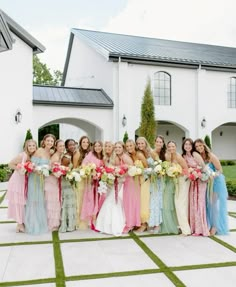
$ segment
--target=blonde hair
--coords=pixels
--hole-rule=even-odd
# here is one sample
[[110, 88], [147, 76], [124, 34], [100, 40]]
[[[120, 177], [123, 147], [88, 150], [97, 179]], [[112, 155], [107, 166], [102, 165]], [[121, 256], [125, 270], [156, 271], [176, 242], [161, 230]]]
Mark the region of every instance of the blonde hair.
[[[145, 149], [146, 154], [145, 152], [144, 156], [147, 157], [146, 153], [149, 155], [151, 155], [152, 150], [150, 145], [146, 138], [141, 136], [136, 139], [136, 144], [137, 146], [137, 142], [140, 140], [143, 140], [145, 142], [146, 146], [146, 151]], [[140, 151], [144, 153], [141, 149]]]
[[31, 142], [33, 142], [35, 145], [37, 150], [38, 146], [37, 148], [37, 142], [36, 141], [32, 139], [29, 139], [25, 141], [24, 146], [24, 150], [26, 154], [30, 156], [30, 154], [28, 150], [28, 147]]

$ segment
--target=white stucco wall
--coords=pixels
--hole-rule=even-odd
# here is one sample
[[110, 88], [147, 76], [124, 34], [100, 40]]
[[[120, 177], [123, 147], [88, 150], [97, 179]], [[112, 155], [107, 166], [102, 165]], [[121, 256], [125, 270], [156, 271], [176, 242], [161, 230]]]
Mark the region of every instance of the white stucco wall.
[[[0, 148], [0, 163], [7, 163], [22, 150], [22, 146], [24, 141], [27, 129], [32, 128], [32, 53], [32, 49], [14, 34], [15, 43], [13, 45], [13, 49], [9, 51], [0, 53], [0, 92], [1, 102], [0, 125], [0, 129], [2, 134]], [[22, 123], [16, 124], [14, 119], [17, 109], [20, 109], [22, 116]]]
[[107, 93], [110, 98], [113, 98], [112, 91], [112, 62], [107, 62], [106, 58], [99, 54], [93, 49], [87, 45], [77, 37], [74, 37], [68, 69], [65, 84], [65, 86], [87, 88], [101, 88]]

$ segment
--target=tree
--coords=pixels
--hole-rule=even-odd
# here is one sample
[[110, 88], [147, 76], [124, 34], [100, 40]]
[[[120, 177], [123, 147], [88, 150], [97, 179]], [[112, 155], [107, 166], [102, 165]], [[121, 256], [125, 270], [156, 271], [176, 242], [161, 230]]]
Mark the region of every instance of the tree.
[[40, 144], [43, 138], [46, 134], [52, 134], [57, 138], [55, 139], [59, 139], [59, 124], [54, 124], [47, 126], [43, 127], [38, 130], [38, 135], [39, 145], [40, 147]]
[[211, 149], [211, 143], [210, 138], [207, 134], [204, 139], [205, 144]]
[[26, 133], [26, 136], [24, 142], [23, 148], [24, 148], [25, 142], [30, 139], [33, 139], [33, 137], [30, 129], [28, 129]]
[[141, 121], [139, 131], [139, 135], [145, 137], [152, 147], [154, 144], [155, 139], [157, 124], [155, 118], [155, 111], [153, 97], [151, 89], [151, 83], [149, 78], [144, 92], [143, 100], [142, 98], [141, 113]]
[[47, 65], [42, 63], [36, 54], [33, 57], [33, 84], [37, 84], [54, 85], [59, 85], [61, 84], [62, 76], [62, 72], [58, 70], [54, 71], [53, 72], [53, 76], [50, 71], [50, 70], [47, 66]]
[[128, 139], [129, 138], [128, 135], [127, 130], [124, 134], [123, 139], [123, 141], [125, 144]]

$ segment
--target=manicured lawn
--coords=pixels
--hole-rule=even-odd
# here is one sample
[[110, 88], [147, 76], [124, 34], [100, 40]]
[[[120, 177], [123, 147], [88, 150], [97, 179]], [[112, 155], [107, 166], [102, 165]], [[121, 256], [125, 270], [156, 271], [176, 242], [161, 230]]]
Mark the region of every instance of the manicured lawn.
[[232, 165], [234, 166], [223, 166], [223, 172], [226, 178], [226, 180], [232, 180], [236, 181], [236, 165]]

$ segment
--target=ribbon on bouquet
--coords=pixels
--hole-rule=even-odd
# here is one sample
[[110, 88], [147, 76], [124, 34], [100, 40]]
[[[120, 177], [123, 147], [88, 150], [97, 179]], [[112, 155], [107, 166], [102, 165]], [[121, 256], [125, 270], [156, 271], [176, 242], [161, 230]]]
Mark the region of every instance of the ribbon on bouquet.
[[115, 197], [115, 202], [118, 203], [118, 179], [116, 176], [114, 182]]
[[[197, 210], [198, 212], [198, 206], [199, 192], [199, 181], [198, 180], [199, 179], [193, 181], [193, 188], [194, 192], [198, 193], [196, 195], [197, 200], [196, 198], [197, 201], [196, 204]], [[195, 196], [194, 199], [195, 201]]]
[[58, 179], [59, 194], [59, 200], [61, 206], [62, 200], [62, 179], [61, 175]]
[[25, 174], [25, 180], [24, 191], [24, 195], [25, 201], [27, 199], [28, 187], [28, 176], [29, 175]]

